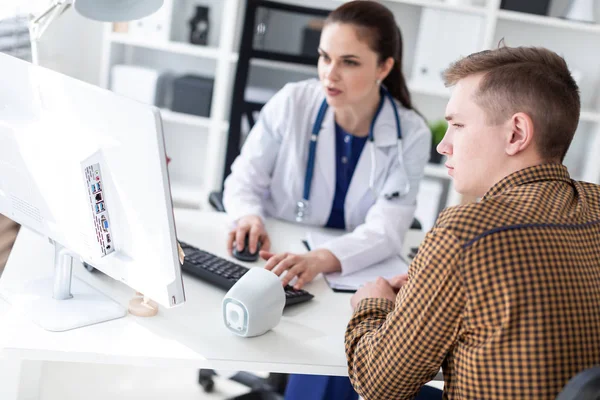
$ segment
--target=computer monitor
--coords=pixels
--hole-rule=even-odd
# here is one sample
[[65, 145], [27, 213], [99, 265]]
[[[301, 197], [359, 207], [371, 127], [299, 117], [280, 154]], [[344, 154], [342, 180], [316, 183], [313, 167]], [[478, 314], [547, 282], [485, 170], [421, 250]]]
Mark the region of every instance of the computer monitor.
[[57, 332], [124, 316], [126, 312], [124, 308], [79, 280], [71, 279], [71, 256], [78, 257], [113, 278], [124, 283], [165, 307], [180, 306], [185, 300], [179, 260], [160, 114], [156, 108], [117, 95], [111, 92], [0, 53], [0, 213], [50, 239], [55, 245], [55, 271], [48, 270], [49, 277], [20, 288], [0, 286], [0, 295], [9, 302], [21, 304], [41, 326]]

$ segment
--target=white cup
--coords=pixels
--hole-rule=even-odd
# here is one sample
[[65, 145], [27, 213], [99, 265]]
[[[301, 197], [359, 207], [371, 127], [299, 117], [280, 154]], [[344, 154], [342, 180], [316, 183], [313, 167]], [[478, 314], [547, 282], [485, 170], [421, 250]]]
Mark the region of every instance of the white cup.
[[259, 267], [254, 267], [244, 274], [232, 288], [228, 291], [223, 300], [222, 305], [224, 324], [228, 329], [239, 336], [250, 337], [261, 335], [274, 328], [280, 321], [285, 303], [285, 293], [279, 277], [272, 272]]

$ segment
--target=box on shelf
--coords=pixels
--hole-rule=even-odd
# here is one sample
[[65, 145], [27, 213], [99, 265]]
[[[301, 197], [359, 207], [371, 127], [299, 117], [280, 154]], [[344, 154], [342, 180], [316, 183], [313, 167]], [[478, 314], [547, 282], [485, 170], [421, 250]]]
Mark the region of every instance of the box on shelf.
[[114, 22], [113, 25], [112, 31], [116, 33], [127, 33], [129, 30], [129, 22]]
[[[482, 49], [483, 27], [484, 21], [483, 17], [476, 15], [470, 15], [451, 11], [431, 9], [423, 9], [416, 45], [415, 62], [413, 66], [412, 79], [414, 85], [419, 88], [431, 90], [445, 90], [443, 79], [443, 72], [453, 61]], [[462, 29], [455, 29], [458, 25]], [[447, 32], [454, 32], [449, 36]]]
[[157, 98], [157, 86], [160, 74], [157, 70], [145, 67], [131, 65], [117, 64], [112, 67], [111, 72], [110, 89], [114, 92], [141, 102], [154, 105]]
[[173, 97], [171, 107], [172, 111], [206, 117], [210, 116], [211, 103], [214, 83], [214, 79], [210, 78], [193, 75], [184, 75], [173, 80]]
[[519, 0], [501, 0], [501, 9], [521, 12], [542, 15], [548, 15], [550, 0], [525, 0], [527, 1]]
[[196, 5], [194, 14], [188, 22], [190, 28], [189, 39], [189, 43], [197, 45], [207, 45], [210, 25], [209, 15], [210, 7], [201, 5]]

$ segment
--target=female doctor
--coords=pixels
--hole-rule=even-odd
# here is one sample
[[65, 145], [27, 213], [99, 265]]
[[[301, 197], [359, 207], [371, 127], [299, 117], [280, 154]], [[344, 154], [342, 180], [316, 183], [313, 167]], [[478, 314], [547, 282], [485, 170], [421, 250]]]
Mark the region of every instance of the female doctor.
[[[418, 189], [430, 151], [431, 134], [423, 119], [413, 109], [402, 70], [402, 41], [392, 13], [383, 5], [370, 1], [355, 1], [344, 4], [328, 15], [319, 44], [318, 80], [309, 80], [286, 85], [264, 107], [225, 183], [224, 204], [227, 212], [237, 223], [228, 240], [229, 249], [243, 250], [246, 235], [249, 235], [249, 251], [254, 253], [261, 242], [260, 256], [267, 260], [266, 268], [279, 275], [287, 271], [282, 280], [285, 285], [296, 276], [295, 288], [300, 288], [320, 273], [339, 271], [350, 274], [400, 252], [404, 237], [413, 220]], [[312, 225], [343, 229], [349, 232], [305, 254], [270, 253], [270, 240], [263, 221], [266, 216]], [[354, 399], [358, 397], [347, 378], [294, 375], [290, 377], [285, 399]]]
[[[249, 233], [249, 251], [254, 253], [260, 241], [262, 258], [268, 259], [266, 267], [279, 275], [287, 271], [283, 279], [286, 284], [297, 275], [296, 288], [302, 287], [319, 273], [339, 271], [347, 274], [364, 268], [401, 251], [404, 236], [413, 221], [419, 184], [429, 157], [431, 134], [423, 119], [414, 111], [401, 69], [402, 57], [401, 37], [392, 13], [383, 5], [369, 1], [356, 1], [344, 4], [332, 12], [327, 19], [320, 39], [318, 70], [319, 80], [309, 80], [286, 85], [265, 105], [256, 124], [251, 131], [225, 182], [224, 203], [226, 211], [238, 223], [227, 239], [230, 251], [235, 243], [239, 250], [243, 250], [245, 237]], [[266, 216], [311, 225], [345, 229], [348, 233], [327, 243], [323, 247], [304, 254], [270, 253], [270, 239], [263, 222]]]

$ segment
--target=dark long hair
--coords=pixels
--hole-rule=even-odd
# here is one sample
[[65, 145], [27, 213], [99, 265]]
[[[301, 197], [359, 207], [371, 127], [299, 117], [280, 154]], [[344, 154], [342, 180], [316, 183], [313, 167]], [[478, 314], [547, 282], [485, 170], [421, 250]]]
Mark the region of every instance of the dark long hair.
[[356, 0], [344, 4], [332, 11], [324, 23], [341, 23], [355, 25], [358, 29], [358, 35], [365, 38], [372, 50], [378, 54], [380, 64], [390, 57], [394, 58], [394, 64], [391, 70], [383, 82], [390, 94], [400, 102], [406, 109], [413, 109], [409, 91], [402, 70], [403, 45], [401, 32], [395, 21], [393, 14], [388, 8], [378, 2], [366, 0]]

